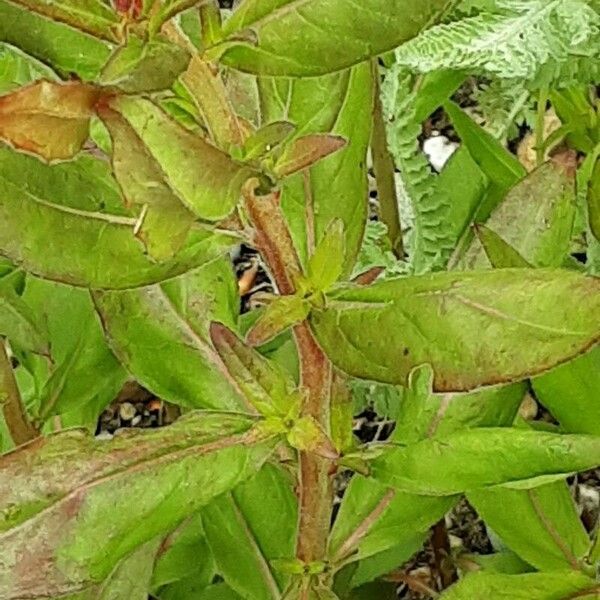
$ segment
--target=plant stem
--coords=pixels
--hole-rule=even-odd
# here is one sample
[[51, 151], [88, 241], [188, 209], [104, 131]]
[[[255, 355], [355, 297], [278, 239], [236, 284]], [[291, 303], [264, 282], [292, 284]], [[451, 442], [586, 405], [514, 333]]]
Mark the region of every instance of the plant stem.
[[537, 108], [535, 131], [535, 139], [536, 161], [537, 166], [541, 165], [544, 161], [545, 156], [544, 141], [544, 136], [546, 109], [548, 98], [548, 87], [542, 87], [539, 93]]
[[374, 82], [374, 95], [373, 127], [371, 139], [371, 150], [374, 174], [375, 174], [379, 203], [379, 211], [381, 220], [386, 226], [393, 253], [399, 259], [404, 259], [404, 253], [401, 222], [396, 191], [395, 178], [395, 167], [393, 159], [388, 149], [382, 103], [380, 95], [380, 84], [377, 60], [372, 60], [372, 74]]
[[[300, 484], [299, 488], [300, 502], [300, 518], [296, 552], [299, 559], [307, 563], [323, 559], [325, 555], [333, 501], [333, 490], [330, 472], [332, 464], [330, 460], [320, 457], [313, 453], [300, 452], [299, 458], [300, 470]], [[300, 358], [301, 386], [306, 394], [302, 410], [303, 416], [312, 416], [327, 433], [329, 426], [329, 400], [332, 372], [330, 363], [318, 345], [307, 323], [305, 321], [293, 329]]]
[[13, 441], [18, 446], [38, 437], [39, 433], [29, 420], [27, 416], [15, 378], [10, 359], [7, 352], [4, 340], [0, 339], [0, 402], [4, 419]]
[[[296, 552], [299, 559], [307, 563], [324, 559], [333, 503], [333, 490], [330, 473], [332, 461], [307, 452], [299, 452], [299, 525]], [[296, 275], [301, 274], [301, 268], [286, 221], [281, 211], [278, 192], [262, 197], [257, 197], [254, 192], [255, 182], [251, 182], [244, 188], [245, 206], [255, 229], [254, 244], [260, 252], [268, 267], [280, 294], [294, 294]], [[299, 356], [301, 379], [301, 390], [304, 394], [301, 415], [313, 417], [325, 432], [329, 432], [329, 402], [332, 374], [331, 364], [317, 343], [307, 323], [303, 322], [293, 329]]]
[[444, 590], [458, 580], [458, 576], [454, 567], [450, 561], [450, 543], [444, 519], [442, 518], [433, 528], [432, 543], [435, 565], [440, 579], [441, 589]]

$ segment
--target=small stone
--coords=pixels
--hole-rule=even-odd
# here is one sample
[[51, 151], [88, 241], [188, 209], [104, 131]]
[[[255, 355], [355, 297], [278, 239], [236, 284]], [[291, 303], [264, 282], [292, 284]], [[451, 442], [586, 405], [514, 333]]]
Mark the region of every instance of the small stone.
[[107, 441], [112, 439], [114, 435], [107, 431], [103, 431], [101, 432], [95, 436], [95, 439], [101, 441]]
[[123, 402], [119, 408], [119, 414], [120, 418], [124, 421], [130, 421], [134, 418], [136, 414], [136, 410], [135, 406], [128, 402]]
[[131, 421], [131, 426], [135, 427], [140, 423], [142, 419], [141, 415], [137, 414]]

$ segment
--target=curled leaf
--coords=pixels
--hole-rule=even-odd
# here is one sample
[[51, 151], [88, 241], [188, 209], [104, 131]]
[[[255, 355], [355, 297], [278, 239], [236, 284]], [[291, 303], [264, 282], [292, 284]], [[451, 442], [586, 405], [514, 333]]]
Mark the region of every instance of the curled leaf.
[[9, 143], [16, 148], [30, 152], [48, 160], [72, 158], [81, 148], [88, 137], [90, 119], [99, 94], [97, 89], [89, 85], [76, 82], [60, 83], [43, 80], [0, 97], [0, 138]]
[[346, 144], [346, 140], [340, 136], [329, 134], [310, 134], [296, 139], [286, 148], [274, 168], [275, 174], [279, 177], [285, 177], [311, 166], [323, 158], [343, 148]]

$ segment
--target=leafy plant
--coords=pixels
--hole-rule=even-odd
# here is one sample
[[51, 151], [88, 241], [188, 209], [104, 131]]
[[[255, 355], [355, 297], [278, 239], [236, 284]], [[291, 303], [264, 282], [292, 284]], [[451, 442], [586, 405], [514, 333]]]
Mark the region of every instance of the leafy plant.
[[[246, 599], [251, 600], [392, 598], [404, 563], [423, 547], [432, 526], [444, 538], [443, 518], [464, 495], [499, 539], [491, 557], [451, 553], [434, 542], [440, 598], [593, 598], [600, 594], [596, 575], [600, 553], [597, 531], [583, 528], [566, 477], [599, 466], [600, 214], [600, 133], [595, 89], [600, 22], [596, 0], [462, 1], [243, 0], [226, 21], [213, 0], [0, 0], [0, 505], [0, 596], [4, 598]], [[517, 88], [520, 108], [535, 99], [540, 126], [549, 101], [562, 123], [549, 137], [536, 130], [538, 167], [529, 174], [498, 136], [477, 124], [452, 97], [467, 76]], [[134, 388], [177, 407], [182, 416], [163, 428], [94, 436], [101, 411]], [[257, 295], [263, 306], [243, 315], [230, 257], [243, 242], [259, 251], [277, 293]], [[442, 107], [463, 144], [439, 175], [430, 170], [418, 144], [422, 123]], [[364, 444], [352, 434], [353, 415], [367, 406], [396, 420], [390, 439]], [[551, 413], [553, 424], [525, 420], [517, 415], [527, 390]], [[368, 161], [376, 176], [379, 222], [368, 221]], [[336, 484], [350, 481], [336, 510]], [[520, 111], [507, 110], [507, 131]]]

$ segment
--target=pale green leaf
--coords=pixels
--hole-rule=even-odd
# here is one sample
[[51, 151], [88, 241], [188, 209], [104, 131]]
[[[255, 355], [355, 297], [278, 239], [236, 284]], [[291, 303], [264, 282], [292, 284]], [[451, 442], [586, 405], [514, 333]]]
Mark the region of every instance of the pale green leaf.
[[[97, 174], [85, 171], [75, 164], [47, 166], [25, 155], [0, 147], [3, 168], [0, 174], [0, 253], [25, 270], [41, 277], [73, 285], [107, 289], [126, 288], [149, 284], [174, 277], [217, 257], [235, 244], [235, 238], [229, 234], [198, 228], [191, 233], [184, 249], [170, 260], [160, 263], [152, 261], [146, 254], [144, 245], [132, 235], [136, 219], [108, 213], [90, 212], [78, 208], [80, 196], [70, 196], [78, 185], [83, 186], [86, 181], [89, 189], [83, 199], [92, 196]], [[70, 182], [69, 177], [75, 178], [76, 182]]]
[[337, 71], [391, 50], [414, 36], [433, 21], [446, 7], [446, 0], [395, 0], [391, 2], [383, 0], [364, 0], [361, 4], [335, 0], [244, 0], [224, 27], [224, 34], [238, 38], [248, 32], [257, 43], [233, 43], [220, 58], [224, 64], [249, 72], [281, 76], [314, 76]]
[[597, 317], [600, 305], [600, 280], [563, 270], [504, 269], [484, 272], [440, 273], [427, 276], [401, 278], [377, 283], [367, 288], [347, 286], [329, 294], [325, 309], [312, 311], [310, 319], [317, 338], [332, 362], [350, 375], [390, 383], [405, 383], [411, 368], [424, 363], [431, 364], [435, 373], [434, 388], [438, 391], [464, 391], [488, 384], [517, 381], [547, 370], [586, 351], [599, 340], [600, 324]]
[[429, 495], [450, 495], [492, 486], [504, 486], [519, 489], [528, 489], [563, 478], [575, 472], [594, 468], [600, 464], [600, 437], [579, 434], [558, 434], [509, 428], [482, 428], [453, 433], [422, 441], [405, 448], [388, 449], [371, 463], [371, 476], [384, 484], [406, 492]]
[[[24, 596], [58, 596], [85, 592], [105, 579], [119, 561], [140, 546], [159, 535], [167, 533], [200, 508], [253, 474], [270, 454], [273, 443], [253, 441], [252, 420], [239, 415], [212, 413], [194, 413], [180, 419], [170, 427], [115, 436], [111, 441], [98, 441], [78, 430], [66, 431], [24, 446], [0, 459], [0, 523], [3, 560], [0, 566], [0, 588], [7, 600], [15, 600]], [[45, 563], [44, 570], [18, 568], [25, 554]], [[131, 510], [133, 498], [136, 510]]]
[[124, 291], [95, 292], [94, 297], [110, 346], [122, 363], [139, 382], [160, 397], [182, 406], [232, 410], [246, 408], [244, 402], [231, 382], [229, 376], [209, 340], [208, 330], [211, 319], [223, 320], [231, 326], [237, 314], [235, 283], [229, 264], [223, 259], [165, 284]]
[[311, 306], [308, 301], [300, 296], [293, 295], [289, 296], [280, 296], [275, 298], [269, 303], [264, 311], [246, 334], [246, 341], [252, 346], [260, 346], [271, 340], [289, 328], [305, 320], [310, 312]]
[[0, 46], [0, 94], [4, 94], [7, 92], [31, 82], [40, 79], [55, 80], [56, 76], [52, 70], [48, 66], [23, 52], [19, 49], [1, 41]]
[[[493, 598], [497, 600], [566, 600], [577, 598], [582, 600], [596, 598], [598, 589], [593, 580], [579, 572], [571, 571], [562, 571], [551, 573], [538, 573], [518, 575], [508, 575], [482, 572], [469, 575], [442, 594], [439, 600], [487, 600]], [[590, 591], [590, 595], [585, 594], [586, 589]]]

